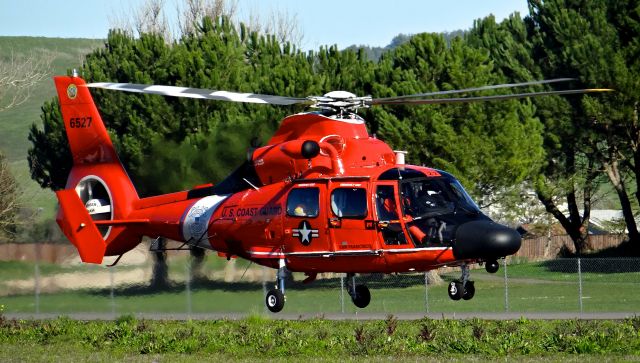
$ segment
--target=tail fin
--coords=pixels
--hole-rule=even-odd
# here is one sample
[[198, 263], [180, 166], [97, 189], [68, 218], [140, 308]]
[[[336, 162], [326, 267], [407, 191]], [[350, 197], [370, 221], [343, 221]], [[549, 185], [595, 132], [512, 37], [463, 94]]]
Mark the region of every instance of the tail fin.
[[74, 161], [74, 165], [111, 162], [117, 162], [118, 160], [115, 150], [84, 80], [78, 77], [60, 77], [54, 77], [61, 110], [70, 147]]
[[[134, 203], [139, 199], [136, 191], [120, 161], [84, 80], [78, 77], [59, 76], [54, 78], [67, 136], [73, 158], [73, 167], [68, 178], [66, 190], [56, 193], [61, 206], [58, 213], [57, 222], [67, 237], [77, 248], [83, 261], [93, 263], [101, 263], [103, 255], [119, 255], [131, 249], [140, 242], [141, 236], [125, 223], [113, 225], [107, 221], [125, 221], [133, 209]], [[77, 198], [70, 192], [75, 191]], [[77, 211], [80, 206], [85, 210]]]

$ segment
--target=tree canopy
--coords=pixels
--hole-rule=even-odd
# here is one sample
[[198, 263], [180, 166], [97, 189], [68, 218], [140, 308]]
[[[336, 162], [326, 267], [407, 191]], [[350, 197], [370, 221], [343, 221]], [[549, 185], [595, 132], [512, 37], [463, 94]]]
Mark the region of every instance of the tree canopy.
[[[533, 188], [548, 212], [554, 215], [575, 241], [578, 252], [589, 250], [587, 230], [592, 199], [600, 184], [608, 180], [614, 186], [624, 211], [631, 238], [639, 244], [634, 218], [640, 198], [640, 126], [638, 120], [640, 29], [640, 6], [637, 0], [529, 0], [530, 14], [523, 19], [516, 13], [499, 23], [491, 16], [476, 21], [471, 29], [454, 37], [437, 34], [419, 34], [402, 38], [376, 61], [368, 58], [366, 48], [339, 50], [334, 46], [304, 52], [272, 35], [258, 33], [222, 18], [204, 18], [194, 29], [171, 43], [158, 34], [144, 33], [137, 37], [121, 31], [111, 31], [103, 48], [88, 55], [79, 73], [89, 82], [125, 82], [174, 85], [299, 97], [318, 95], [334, 90], [347, 90], [356, 94], [383, 97], [561, 77], [576, 77], [571, 87], [612, 87], [616, 93], [591, 96], [553, 97], [456, 105], [390, 106], [362, 110], [371, 132], [397, 149], [409, 150], [408, 161], [447, 170], [457, 176], [482, 204], [502, 203], [509, 194], [518, 197], [524, 188]], [[141, 195], [164, 193], [206, 182], [217, 182], [243, 161], [252, 140], [265, 141], [286, 115], [301, 111], [300, 107], [277, 107], [127, 94], [97, 90], [93, 95], [121, 158]], [[28, 155], [33, 178], [44, 187], [63, 189], [71, 162], [56, 99], [42, 105], [42, 125], [34, 124], [29, 137], [33, 145]], [[543, 91], [539, 85], [510, 92]], [[483, 95], [496, 94], [499, 90], [488, 90]]]

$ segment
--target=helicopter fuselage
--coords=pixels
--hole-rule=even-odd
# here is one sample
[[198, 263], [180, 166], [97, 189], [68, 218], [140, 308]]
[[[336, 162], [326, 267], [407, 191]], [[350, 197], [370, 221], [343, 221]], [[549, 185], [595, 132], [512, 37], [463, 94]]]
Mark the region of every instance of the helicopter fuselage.
[[[187, 191], [139, 200], [130, 218], [149, 221], [158, 235], [216, 251], [220, 256], [245, 258], [262, 265], [278, 268], [279, 260], [285, 259], [288, 270], [311, 273], [326, 272], [342, 272], [351, 273], [424, 271], [444, 266], [499, 258], [516, 252], [520, 244], [519, 236], [494, 223], [480, 211], [455, 178], [441, 170], [396, 163], [396, 154], [386, 143], [368, 135], [363, 120], [353, 115], [343, 119], [315, 113], [293, 115], [284, 120], [281, 127], [266, 146], [255, 149], [246, 165], [220, 184], [204, 186]], [[490, 229], [489, 237], [476, 234], [473, 241], [460, 242], [456, 235], [459, 226], [475, 221]], [[107, 246], [107, 254], [118, 255], [130, 244], [114, 241]], [[503, 241], [491, 242], [496, 233]], [[459, 247], [461, 243], [472, 246], [471, 250]]]
[[[348, 291], [355, 305], [361, 308], [368, 306], [371, 297], [367, 286], [355, 284], [355, 273], [428, 271], [445, 265], [461, 265], [462, 277], [449, 283], [448, 294], [454, 300], [471, 299], [476, 291], [469, 277], [469, 263], [486, 261], [487, 272], [497, 272], [497, 259], [515, 253], [521, 245], [520, 235], [514, 230], [496, 223], [483, 214], [456, 179], [445, 171], [404, 164], [404, 152], [395, 152], [384, 142], [368, 134], [364, 120], [351, 112], [371, 98], [356, 98], [349, 104], [344, 93], [332, 93], [315, 103], [322, 111], [297, 114], [285, 118], [267, 145], [251, 150], [246, 161], [219, 184], [199, 186], [189, 190], [141, 199], [118, 157], [105, 126], [84, 80], [75, 76], [54, 78], [73, 162], [65, 190], [56, 191], [60, 206], [56, 220], [67, 237], [77, 248], [83, 262], [102, 263], [104, 256], [121, 256], [139, 244], [144, 236], [181, 241], [191, 246], [215, 250], [223, 257], [242, 257], [277, 269], [277, 288], [267, 292], [265, 302], [271, 312], [283, 309], [286, 271], [306, 272], [311, 282], [319, 272], [347, 273]], [[144, 85], [106, 84], [106, 88], [124, 88], [138, 92], [148, 89]], [[192, 95], [219, 97], [202, 91]]]

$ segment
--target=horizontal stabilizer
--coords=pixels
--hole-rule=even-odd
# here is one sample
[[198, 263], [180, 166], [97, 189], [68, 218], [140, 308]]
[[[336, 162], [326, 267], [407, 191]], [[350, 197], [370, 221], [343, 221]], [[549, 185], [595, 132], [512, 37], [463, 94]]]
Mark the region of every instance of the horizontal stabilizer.
[[90, 263], [101, 264], [106, 251], [106, 243], [102, 237], [90, 215], [78, 195], [74, 189], [69, 189], [55, 192], [59, 202], [63, 218], [58, 218], [57, 222], [65, 235], [76, 247], [83, 262]]

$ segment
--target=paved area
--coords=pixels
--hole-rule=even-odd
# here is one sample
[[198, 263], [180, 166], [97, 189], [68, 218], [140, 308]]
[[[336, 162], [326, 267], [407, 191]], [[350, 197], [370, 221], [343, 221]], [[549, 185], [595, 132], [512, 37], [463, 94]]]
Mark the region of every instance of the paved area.
[[[640, 312], [610, 312], [588, 313], [520, 313], [432, 313], [428, 314], [420, 313], [400, 313], [392, 314], [399, 320], [416, 320], [425, 318], [436, 319], [470, 319], [474, 318], [492, 320], [513, 320], [523, 318], [535, 320], [579, 319], [590, 320], [618, 320], [636, 317], [640, 317]], [[384, 313], [330, 314], [319, 313], [315, 314], [300, 314], [282, 313], [276, 314], [264, 313], [263, 317], [271, 319], [294, 320], [316, 319], [339, 320], [384, 320], [389, 314]], [[168, 313], [142, 313], [133, 315], [140, 319], [159, 320], [216, 320], [225, 319], [234, 320], [246, 318], [252, 314], [244, 313], [208, 313], [204, 314]], [[8, 319], [29, 320], [38, 319], [53, 319], [62, 316], [77, 320], [114, 320], [121, 316], [108, 313], [80, 313], [66, 314], [44, 313], [39, 314], [27, 313], [8, 313], [3, 316]]]

